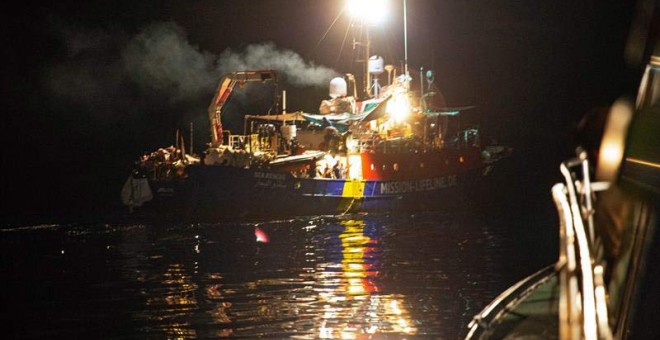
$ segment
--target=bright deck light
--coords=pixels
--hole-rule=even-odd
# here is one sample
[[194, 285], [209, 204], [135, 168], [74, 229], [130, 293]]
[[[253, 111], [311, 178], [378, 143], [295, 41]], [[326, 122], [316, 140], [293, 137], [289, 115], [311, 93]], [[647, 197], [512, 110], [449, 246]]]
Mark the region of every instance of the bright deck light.
[[367, 21], [368, 23], [375, 24], [383, 21], [386, 15], [387, 11], [387, 0], [347, 0], [347, 8], [349, 12], [353, 17], [358, 19]]
[[408, 97], [404, 93], [400, 93], [393, 96], [387, 104], [387, 112], [395, 121], [399, 123], [405, 120], [408, 116], [410, 112], [410, 105], [408, 101]]

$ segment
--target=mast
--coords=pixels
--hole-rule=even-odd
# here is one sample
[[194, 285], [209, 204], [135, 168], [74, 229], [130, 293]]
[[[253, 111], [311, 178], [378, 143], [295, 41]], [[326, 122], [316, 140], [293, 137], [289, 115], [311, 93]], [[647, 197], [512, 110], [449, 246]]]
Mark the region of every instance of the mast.
[[362, 73], [363, 71], [363, 93], [366, 98], [371, 97], [371, 90], [370, 92], [371, 84], [371, 78], [369, 72], [370, 45], [370, 38], [369, 29], [368, 25], [363, 18], [358, 18], [360, 23], [354, 26], [360, 27], [360, 30], [364, 29], [364, 34], [366, 38], [365, 41], [366, 42], [356, 41], [355, 35], [353, 39], [353, 50], [358, 46], [363, 47], [364, 54], [355, 61], [364, 63]]
[[409, 83], [408, 56], [407, 33], [407, 0], [403, 0], [403, 11], [404, 33], [404, 62], [405, 86], [406, 90], [409, 90]]
[[363, 46], [364, 50], [363, 60], [358, 60], [358, 62], [364, 62], [363, 72], [364, 71], [363, 92], [368, 99], [372, 95], [371, 88], [371, 76], [369, 71], [370, 49], [370, 26], [377, 24], [385, 17], [386, 6], [386, 1], [382, 0], [347, 0], [347, 6], [350, 14], [360, 25], [355, 25], [364, 30], [364, 34], [365, 42], [357, 42], [354, 36], [353, 45], [353, 49], [357, 46]]

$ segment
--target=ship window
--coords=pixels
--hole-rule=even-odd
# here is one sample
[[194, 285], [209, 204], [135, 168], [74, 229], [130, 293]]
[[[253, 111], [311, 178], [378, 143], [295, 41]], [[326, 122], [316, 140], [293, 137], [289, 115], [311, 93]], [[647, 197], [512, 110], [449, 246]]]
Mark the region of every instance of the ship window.
[[463, 156], [460, 156], [459, 158], [459, 162], [462, 163], [464, 162], [464, 160]]
[[393, 165], [393, 169], [395, 172], [400, 170], [399, 169], [398, 163], [394, 163]]
[[382, 166], [382, 171], [386, 171], [387, 167], [384, 163]]
[[370, 166], [371, 171], [373, 171], [375, 168], [374, 164], [372, 162]]
[[422, 162], [423, 163], [419, 163], [419, 167], [422, 168], [424, 168], [425, 164]]

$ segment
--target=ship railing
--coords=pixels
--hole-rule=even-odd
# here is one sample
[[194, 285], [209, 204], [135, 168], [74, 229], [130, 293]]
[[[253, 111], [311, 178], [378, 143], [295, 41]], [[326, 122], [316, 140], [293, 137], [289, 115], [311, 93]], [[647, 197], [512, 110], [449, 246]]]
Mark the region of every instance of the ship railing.
[[377, 151], [380, 153], [391, 153], [406, 152], [410, 150], [417, 149], [419, 150], [425, 147], [421, 143], [417, 143], [410, 138], [401, 137], [391, 138], [389, 139], [383, 138], [377, 135], [370, 135], [366, 136], [360, 136], [358, 140], [358, 152], [373, 152]]
[[380, 135], [370, 132], [366, 133], [356, 134], [357, 144], [357, 152], [362, 152], [375, 151], [375, 150], [379, 143], [383, 141], [383, 139]]
[[610, 184], [603, 182], [591, 182], [589, 170], [589, 163], [586, 152], [579, 150], [578, 157], [562, 163], [560, 168], [566, 182], [556, 184], [552, 189], [553, 199], [557, 208], [560, 222], [560, 232], [559, 258], [556, 264], [560, 282], [559, 311], [559, 334], [561, 339], [612, 339], [612, 333], [608, 320], [608, 313], [603, 274], [604, 263], [602, 259], [603, 249], [601, 241], [594, 229], [593, 217], [594, 213], [593, 202], [594, 193], [608, 188]]
[[232, 135], [234, 134], [228, 136], [228, 145], [234, 149], [245, 150], [249, 152], [256, 152], [262, 150], [260, 140], [258, 134], [240, 135]]
[[544, 284], [551, 278], [555, 270], [554, 266], [550, 265], [525, 278], [509, 288], [494, 299], [477, 315], [471, 321], [468, 326], [469, 330], [466, 339], [479, 339], [492, 330], [491, 326], [495, 320], [501, 319], [507, 313], [512, 312], [510, 306], [514, 306], [528, 297], [535, 289]]

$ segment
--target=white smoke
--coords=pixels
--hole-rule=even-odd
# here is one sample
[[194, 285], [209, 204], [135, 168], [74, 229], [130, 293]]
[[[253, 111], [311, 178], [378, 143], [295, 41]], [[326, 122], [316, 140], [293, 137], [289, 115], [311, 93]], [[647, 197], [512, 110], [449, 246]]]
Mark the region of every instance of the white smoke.
[[188, 42], [183, 29], [173, 23], [159, 23], [146, 28], [129, 42], [122, 53], [122, 58], [129, 76], [141, 86], [172, 94], [174, 100], [195, 97], [205, 93], [209, 94], [215, 87], [221, 75], [233, 71], [272, 69], [281, 74], [291, 85], [306, 86], [324, 86], [338, 73], [329, 68], [308, 63], [298, 54], [290, 50], [278, 49], [274, 43], [252, 44], [239, 51], [228, 48], [218, 56], [202, 50]]
[[305, 86], [326, 86], [330, 80], [339, 73], [329, 68], [322, 66], [317, 66], [310, 62], [305, 62], [301, 56], [290, 50], [282, 49], [278, 49], [274, 43], [265, 43], [248, 45], [243, 51], [238, 52], [229, 48], [221, 53], [218, 62], [219, 69], [223, 74], [235, 70], [249, 70], [272, 69], [281, 74], [285, 75], [288, 82], [294, 85]]
[[297, 86], [325, 86], [338, 73], [329, 68], [308, 62], [291, 50], [277, 48], [274, 43], [253, 44], [239, 50], [228, 48], [218, 55], [205, 51], [189, 42], [185, 32], [180, 26], [171, 22], [163, 22], [149, 25], [133, 37], [121, 32], [83, 31], [62, 28], [61, 33], [67, 48], [67, 56], [53, 65], [46, 75], [46, 82], [54, 95], [99, 111], [100, 106], [110, 113], [121, 107], [132, 106], [142, 101], [147, 106], [150, 100], [158, 100], [162, 103], [171, 104], [203, 102], [202, 107], [211, 99], [222, 74], [232, 71], [274, 69], [286, 83]]
[[124, 87], [125, 73], [123, 66], [117, 61], [117, 48], [122, 45], [122, 36], [110, 34], [101, 30], [85, 31], [75, 30], [66, 27], [56, 30], [63, 41], [66, 53], [64, 57], [44, 71], [43, 82], [55, 99], [62, 99], [68, 102], [76, 104], [88, 111], [97, 112], [114, 111], [120, 103], [116, 100], [118, 96], [125, 97]]
[[173, 23], [162, 23], [155, 25], [149, 26], [128, 42], [122, 53], [122, 60], [129, 77], [141, 86], [147, 89], [152, 89], [168, 95], [175, 101], [196, 97], [213, 89], [217, 80], [217, 74], [213, 67], [214, 56], [190, 44], [187, 40], [182, 29]]

